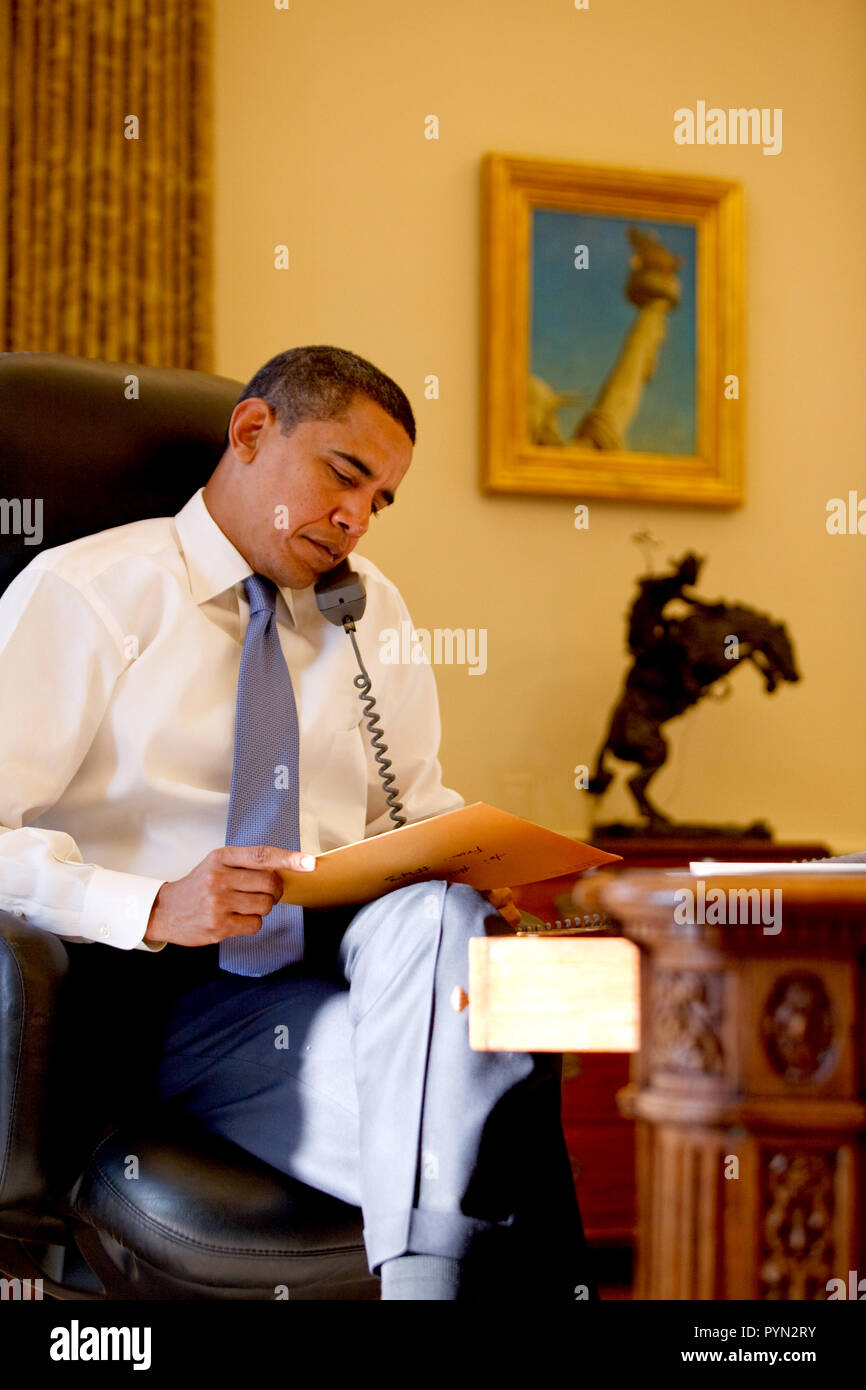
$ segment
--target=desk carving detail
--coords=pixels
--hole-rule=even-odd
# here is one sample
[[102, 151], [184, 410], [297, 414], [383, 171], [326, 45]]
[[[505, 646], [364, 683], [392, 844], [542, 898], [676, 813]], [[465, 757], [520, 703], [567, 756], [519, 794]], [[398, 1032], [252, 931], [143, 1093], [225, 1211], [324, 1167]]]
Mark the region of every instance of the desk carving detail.
[[765, 1214], [763, 1224], [763, 1256], [759, 1273], [763, 1297], [769, 1300], [825, 1300], [835, 1264], [833, 1236], [835, 1162], [833, 1154], [765, 1150], [762, 1179]]
[[654, 977], [653, 1037], [654, 1041], [653, 1060], [656, 1067], [666, 1071], [718, 1073], [723, 1072], [723, 1047], [721, 1039], [723, 1014], [723, 979], [720, 973], [703, 974], [692, 970], [670, 970], [658, 969]]
[[770, 1061], [777, 1073], [792, 1083], [812, 1080], [822, 1071], [828, 1071], [834, 1059], [832, 1006], [825, 985], [818, 975], [805, 972], [792, 972], [778, 979], [768, 1000], [762, 1022], [763, 1041]]

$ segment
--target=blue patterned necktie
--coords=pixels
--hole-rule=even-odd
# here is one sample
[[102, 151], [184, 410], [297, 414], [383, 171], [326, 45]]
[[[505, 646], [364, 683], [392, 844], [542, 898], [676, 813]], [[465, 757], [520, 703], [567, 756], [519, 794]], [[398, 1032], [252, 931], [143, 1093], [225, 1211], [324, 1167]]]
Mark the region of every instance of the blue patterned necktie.
[[[298, 719], [291, 680], [280, 643], [275, 615], [276, 585], [262, 575], [252, 574], [244, 582], [251, 610], [241, 658], [237, 700], [234, 762], [226, 834], [226, 845], [272, 845], [291, 850], [300, 850], [298, 777], [299, 755]], [[303, 909], [293, 904], [275, 903], [256, 934], [225, 938], [219, 944], [219, 967], [231, 974], [260, 977], [301, 960], [304, 954]]]

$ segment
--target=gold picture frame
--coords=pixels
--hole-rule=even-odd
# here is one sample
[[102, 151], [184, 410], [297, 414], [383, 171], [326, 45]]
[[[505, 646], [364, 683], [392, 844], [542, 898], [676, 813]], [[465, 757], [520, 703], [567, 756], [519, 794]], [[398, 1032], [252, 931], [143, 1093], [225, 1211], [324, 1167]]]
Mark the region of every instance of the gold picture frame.
[[[744, 272], [742, 186], [736, 182], [714, 178], [645, 172], [488, 152], [482, 163], [482, 489], [486, 492], [637, 500], [732, 508], [744, 501], [743, 336]], [[588, 376], [605, 373], [593, 401], [551, 385], [531, 369], [530, 332], [536, 349], [566, 373], [582, 364]], [[643, 447], [629, 447], [622, 422], [630, 428], [649, 412], [637, 387], [652, 380], [673, 322], [679, 337], [666, 365], [669, 400], [647, 393], [654, 415], [642, 428]], [[568, 297], [578, 323], [603, 325], [608, 361], [592, 351], [591, 326], [575, 332], [575, 345], [563, 339], [563, 305]], [[623, 281], [612, 273], [573, 281], [566, 277], [592, 267], [593, 247], [604, 265], [625, 267], [627, 305], [623, 305]], [[564, 239], [578, 227], [594, 229], [590, 245], [574, 246], [574, 267], [559, 266]], [[561, 436], [557, 420], [577, 399], [582, 416], [569, 439]], [[631, 318], [619, 355], [609, 361], [614, 322], [628, 312]], [[543, 323], [533, 323], [532, 287], [554, 325], [545, 340]], [[663, 242], [682, 245], [684, 254], [674, 256]], [[676, 321], [687, 291], [691, 308]], [[638, 392], [640, 403], [625, 421]], [[623, 233], [631, 240], [631, 260]]]

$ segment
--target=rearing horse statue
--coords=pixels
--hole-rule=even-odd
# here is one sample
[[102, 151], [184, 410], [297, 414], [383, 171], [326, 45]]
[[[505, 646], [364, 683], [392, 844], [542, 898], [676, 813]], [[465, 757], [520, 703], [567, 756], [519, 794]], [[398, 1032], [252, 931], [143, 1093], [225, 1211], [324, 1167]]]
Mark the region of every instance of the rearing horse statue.
[[[640, 813], [655, 827], [672, 823], [647, 797], [647, 786], [667, 759], [668, 746], [660, 727], [703, 699], [710, 689], [744, 661], [750, 661], [759, 671], [770, 694], [780, 681], [799, 681], [791, 642], [785, 627], [765, 614], [744, 606], [704, 602], [681, 592], [695, 583], [703, 560], [689, 551], [678, 563], [673, 573], [640, 581], [641, 591], [630, 612], [628, 641], [635, 660], [626, 678], [624, 692], [616, 705], [587, 790], [601, 796], [614, 776], [603, 764], [607, 752], [622, 760], [638, 764], [640, 770], [627, 781]], [[665, 618], [664, 609], [673, 598], [679, 598], [691, 609], [684, 618]]]

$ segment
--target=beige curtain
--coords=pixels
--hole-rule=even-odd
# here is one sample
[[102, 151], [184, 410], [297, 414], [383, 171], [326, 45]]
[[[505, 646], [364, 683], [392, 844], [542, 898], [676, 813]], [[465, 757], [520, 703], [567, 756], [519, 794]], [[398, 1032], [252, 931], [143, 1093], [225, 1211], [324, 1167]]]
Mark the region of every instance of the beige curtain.
[[211, 0], [0, 0], [0, 349], [53, 351], [109, 360], [212, 370], [212, 154]]

